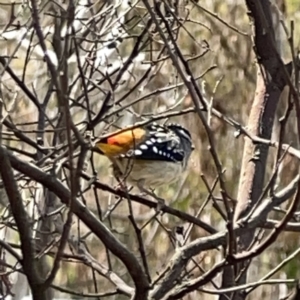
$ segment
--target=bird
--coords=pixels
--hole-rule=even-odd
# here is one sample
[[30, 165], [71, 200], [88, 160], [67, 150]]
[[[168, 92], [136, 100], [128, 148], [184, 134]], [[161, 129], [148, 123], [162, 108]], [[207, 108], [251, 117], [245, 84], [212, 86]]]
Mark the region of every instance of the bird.
[[138, 188], [141, 192], [152, 196], [163, 205], [164, 203], [163, 199], [157, 197], [153, 190], [162, 185], [167, 185], [176, 181], [180, 178], [181, 174], [186, 170], [189, 159], [194, 148], [190, 132], [180, 124], [174, 123], [163, 125], [154, 122], [149, 124], [138, 126], [134, 125], [124, 129], [120, 129], [105, 136], [95, 140], [95, 146], [99, 153], [109, 158], [112, 163], [113, 175], [120, 182], [126, 182]]

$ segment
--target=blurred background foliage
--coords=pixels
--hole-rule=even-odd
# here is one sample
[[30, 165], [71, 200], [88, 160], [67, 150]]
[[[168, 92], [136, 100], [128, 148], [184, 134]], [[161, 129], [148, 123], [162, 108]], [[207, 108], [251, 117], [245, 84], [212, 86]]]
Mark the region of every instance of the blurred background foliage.
[[[213, 101], [213, 105], [224, 114], [246, 126], [255, 90], [256, 71], [251, 34], [251, 29], [244, 1], [240, 0], [202, 0], [195, 3], [182, 0], [180, 9], [181, 19], [184, 23], [184, 29], [180, 28], [177, 33], [178, 44], [189, 63], [195, 77], [202, 77], [198, 81], [207, 99]], [[182, 81], [169, 59], [165, 59], [164, 63], [159, 65], [148, 81], [117, 105], [119, 101], [146, 71], [148, 61], [152, 61], [163, 46], [158, 40], [148, 45], [136, 60], [130, 72], [125, 72], [123, 85], [113, 93], [113, 108], [120, 108], [151, 92], [171, 88], [166, 92], [158, 93], [133, 105], [110, 118], [108, 123], [113, 125], [101, 124], [96, 128], [95, 135], [138, 121], [144, 120], [156, 114], [168, 111], [178, 111], [191, 107], [192, 103], [184, 86], [177, 86]], [[170, 121], [180, 122], [190, 129], [196, 147], [188, 170], [179, 183], [163, 187], [157, 192], [173, 207], [194, 215], [201, 209], [200, 218], [219, 230], [225, 229], [226, 224], [214, 208], [212, 198], [208, 199], [208, 191], [203, 179], [211, 186], [216, 178], [216, 172], [208, 146], [207, 136], [199, 119], [195, 113], [170, 118]], [[20, 45], [19, 40], [11, 37], [8, 30], [4, 36], [5, 26], [13, 16], [13, 24], [29, 25], [31, 21], [30, 5], [27, 1], [18, 2], [2, 1], [0, 3], [0, 38], [1, 56], [13, 56], [8, 66], [21, 78], [24, 77], [25, 85], [41, 99], [45, 98], [49, 82], [49, 74], [42, 55], [34, 46], [37, 42], [36, 36], [28, 37], [31, 41], [31, 49], [26, 44]], [[243, 138], [234, 138], [235, 129], [213, 116], [210, 122], [216, 149], [226, 174], [227, 193], [234, 199], [237, 193], [243, 150]], [[106, 193], [91, 188], [82, 195], [87, 204], [111, 229], [122, 242], [139, 257], [140, 255], [133, 228], [128, 219], [128, 206], [126, 200], [122, 201], [108, 217], [104, 218], [106, 210], [118, 200]], [[156, 221], [151, 221], [143, 230], [143, 237], [152, 277], [163, 268], [174, 253], [174, 247], [169, 238], [169, 232], [183, 222], [173, 216], [166, 214], [159, 218], [164, 227]], [[8, 75], [0, 67], [3, 98], [11, 119], [19, 130], [29, 137], [36, 138], [37, 109]], [[113, 287], [107, 280], [91, 271], [89, 267], [69, 261], [64, 261], [55, 282], [56, 286], [64, 286], [75, 291], [88, 293], [103, 292]], [[299, 233], [283, 233], [275, 244], [262, 255], [254, 260], [250, 270], [249, 282], [257, 280], [272, 269], [299, 245]], [[131, 52], [144, 25], [141, 18], [146, 12], [142, 4], [126, 13], [126, 29], [133, 37], [124, 39], [116, 51], [108, 55], [107, 64], [113, 65], [125, 60]], [[287, 28], [290, 29], [290, 21], [295, 21], [294, 46], [299, 49], [300, 2], [295, 0], [278, 1], [277, 3], [283, 14]], [[86, 120], [88, 114], [82, 108], [87, 102], [81, 84], [69, 94], [72, 101], [72, 112], [75, 122], [80, 123]], [[274, 299], [288, 291], [285, 284], [273, 286], [260, 286], [247, 299]], [[90, 161], [94, 161], [99, 181], [117, 186], [109, 172], [109, 162], [104, 158], [93, 154]], [[53, 14], [58, 13], [52, 1], [40, 1], [41, 12], [40, 21], [45, 32], [53, 27]], [[88, 94], [90, 109], [96, 114], [109, 88], [107, 80]], [[292, 179], [297, 169], [297, 162], [287, 156], [281, 167], [279, 187], [283, 186]], [[107, 254], [103, 245], [90, 234], [87, 243], [90, 251], [100, 264], [108, 265]], [[195, 260], [207, 271], [221, 256], [220, 251], [210, 251], [198, 255]], [[275, 278], [299, 278], [299, 266], [297, 258], [275, 275]], [[93, 53], [92, 46], [96, 39], [103, 39], [100, 33], [98, 38], [96, 34], [101, 24], [90, 24], [96, 30], [89, 34], [90, 41], [83, 42], [81, 51], [92, 60]], [[136, 219], [140, 225], [145, 224], [153, 213], [150, 209], [137, 203], [133, 203]], [[130, 279], [125, 269], [118, 260], [111, 257], [110, 266], [121, 278], [130, 283]], [[295, 119], [291, 118], [284, 137], [284, 142], [294, 145], [295, 137]], [[51, 95], [46, 114], [54, 121], [57, 113], [57, 105], [55, 97]], [[217, 298], [214, 296], [198, 291], [184, 298], [209, 300]], [[105, 0], [92, 1], [93, 9], [88, 18], [103, 10]], [[76, 81], [77, 60], [69, 61], [70, 82]], [[208, 235], [201, 228], [193, 227], [188, 242], [197, 237]], [[284, 58], [287, 62], [291, 57], [285, 33], [283, 31], [283, 48]], [[73, 232], [87, 233], [86, 228], [75, 221]], [[284, 96], [278, 109], [278, 119], [280, 118], [286, 106], [286, 100]], [[273, 150], [271, 150], [267, 181], [273, 168]], [[104, 76], [99, 72], [93, 72], [91, 80], [100, 80]], [[47, 37], [47, 44], [50, 49], [55, 50], [49, 33]], [[274, 128], [274, 139], [278, 138], [279, 120]], [[46, 146], [50, 147], [52, 134], [47, 132]], [[56, 292], [56, 296], [83, 299], [79, 296], [70, 296]], [[8, 138], [7, 143], [12, 147], [21, 144]], [[111, 296], [114, 300], [128, 299], [124, 296]], [[216, 198], [220, 197], [218, 185], [213, 194]], [[281, 213], [273, 213], [272, 218], [279, 218]], [[91, 72], [92, 68], [86, 65], [85, 73]], [[91, 162], [86, 172], [92, 174]], [[64, 7], [68, 4], [64, 1], [59, 4]], [[199, 275], [200, 270], [195, 270], [194, 275]], [[214, 282], [220, 284], [220, 277]], [[122, 14], [122, 4], [118, 12]], [[108, 66], [105, 72], [114, 66]], [[187, 230], [189, 224], [183, 224]], [[109, 33], [105, 31], [103, 38]]]

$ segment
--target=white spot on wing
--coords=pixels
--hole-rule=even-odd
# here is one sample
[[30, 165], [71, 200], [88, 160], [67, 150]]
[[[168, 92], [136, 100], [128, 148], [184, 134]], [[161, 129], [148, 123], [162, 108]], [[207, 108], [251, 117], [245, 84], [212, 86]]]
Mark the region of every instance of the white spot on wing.
[[134, 154], [137, 155], [142, 155], [143, 153], [141, 150], [137, 149], [135, 151], [134, 149]]
[[168, 135], [164, 132], [156, 132], [155, 135], [157, 138], [161, 137], [165, 137]]
[[152, 146], [154, 147], [152, 148], [154, 153], [158, 153], [158, 148], [156, 146]]
[[140, 145], [140, 149], [145, 150], [149, 149], [147, 148], [149, 147], [145, 144], [141, 144], [143, 145]]

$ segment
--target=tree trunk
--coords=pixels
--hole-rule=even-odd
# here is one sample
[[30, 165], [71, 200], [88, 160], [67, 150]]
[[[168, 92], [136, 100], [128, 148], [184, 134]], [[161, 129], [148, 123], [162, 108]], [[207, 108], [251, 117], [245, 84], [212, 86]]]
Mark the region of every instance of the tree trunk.
[[[254, 49], [256, 53], [257, 63], [257, 78], [255, 95], [251, 109], [247, 127], [248, 131], [255, 135], [265, 139], [271, 138], [275, 115], [280, 96], [286, 83], [285, 76], [279, 49], [277, 49], [278, 41], [276, 38], [272, 22], [271, 9], [271, 3], [267, 0], [245, 0], [254, 29]], [[234, 223], [247, 214], [258, 200], [263, 190], [269, 146], [260, 144], [254, 144], [249, 138], [245, 138], [244, 150], [237, 198], [238, 200], [234, 215]], [[248, 232], [237, 238], [237, 251], [242, 251], [247, 249], [250, 245], [254, 236], [255, 230], [249, 230]], [[249, 262], [244, 262], [237, 267], [235, 277], [239, 275], [238, 285], [243, 284], [247, 282], [247, 270], [240, 274], [238, 273], [246, 267]], [[232, 280], [231, 276], [232, 269], [228, 268], [223, 275], [223, 279], [222, 288], [228, 287]], [[246, 298], [242, 294], [236, 293], [232, 299], [238, 300]], [[220, 296], [220, 300], [227, 299], [230, 294]]]

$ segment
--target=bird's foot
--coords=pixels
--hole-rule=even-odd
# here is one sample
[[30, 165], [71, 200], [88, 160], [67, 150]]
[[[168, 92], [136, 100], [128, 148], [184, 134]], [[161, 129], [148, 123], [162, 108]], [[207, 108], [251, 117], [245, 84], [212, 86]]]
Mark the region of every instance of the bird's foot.
[[157, 205], [155, 209], [156, 212], [161, 212], [163, 207], [165, 206], [165, 200], [162, 198], [158, 197], [155, 193], [153, 189], [149, 189], [149, 190], [144, 188], [143, 185], [143, 183], [145, 182], [141, 181], [137, 183], [139, 184], [137, 185], [142, 194], [151, 196], [152, 197], [157, 201]]
[[97, 175], [92, 176], [88, 181], [87, 184], [87, 188], [90, 188], [96, 181], [97, 183]]
[[165, 200], [161, 198], [157, 197], [156, 198], [157, 202], [157, 206], [156, 206], [155, 210], [157, 213], [162, 212], [163, 207], [164, 209], [165, 204]]

